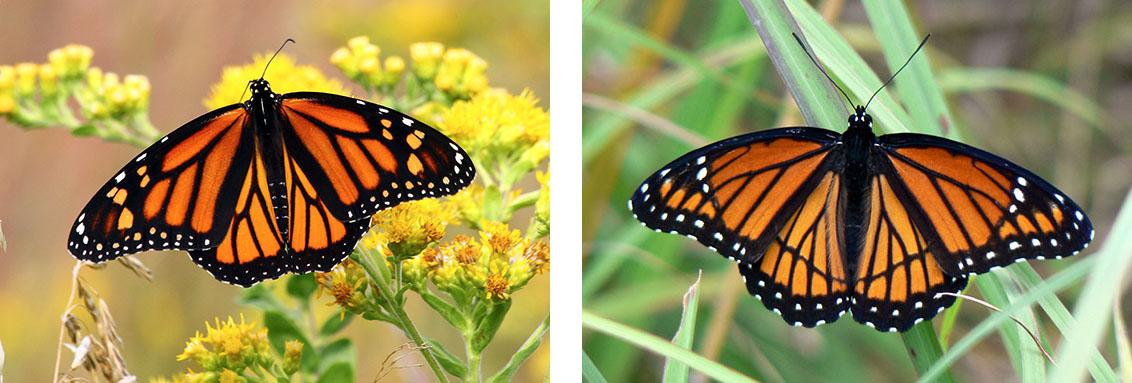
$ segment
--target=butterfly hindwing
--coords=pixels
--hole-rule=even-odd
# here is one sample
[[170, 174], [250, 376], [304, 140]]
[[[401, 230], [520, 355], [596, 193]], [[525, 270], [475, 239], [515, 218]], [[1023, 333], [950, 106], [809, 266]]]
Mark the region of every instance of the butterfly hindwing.
[[955, 297], [938, 293], [959, 293], [966, 285], [966, 277], [945, 274], [937, 261], [937, 255], [928, 246], [924, 227], [916, 224], [910, 215], [908, 205], [897, 196], [902, 190], [899, 185], [894, 185], [887, 175], [879, 174], [871, 179], [869, 202], [870, 208], [861, 256], [856, 260], [856, 271], [852, 288], [852, 313], [856, 321], [882, 331], [904, 331], [919, 322], [931, 318], [954, 302]]
[[1077, 204], [1041, 178], [1023, 168], [997, 156], [970, 146], [934, 136], [905, 133], [880, 136], [879, 141], [884, 154], [877, 159], [908, 194], [901, 194], [906, 204], [917, 208], [909, 210], [913, 220], [922, 225], [942, 267], [949, 275], [958, 276], [981, 273], [1027, 259], [1057, 258], [1073, 255], [1087, 246], [1093, 235], [1093, 226]]
[[297, 167], [301, 168], [328, 209], [343, 221], [357, 220], [404, 201], [454, 194], [472, 181], [475, 175], [475, 169], [466, 152], [443, 134], [408, 116], [383, 106], [351, 98], [323, 93], [301, 92], [284, 95], [280, 109], [284, 127], [284, 146]]
[[646, 226], [658, 231], [681, 234], [691, 237], [732, 260], [754, 262], [771, 243], [783, 223], [794, 211], [804, 195], [817, 186], [821, 177], [814, 177], [829, 167], [828, 154], [838, 138], [838, 133], [818, 128], [785, 128], [752, 133], [717, 142], [687, 154], [673, 161], [645, 180], [629, 201], [634, 216]]
[[211, 112], [184, 125], [148, 148], [130, 161], [96, 193], [79, 215], [71, 230], [68, 249], [78, 259], [95, 262], [102, 262], [122, 255], [148, 250], [177, 249], [202, 249], [214, 246], [222, 239], [231, 219], [238, 189], [252, 158], [252, 146], [246, 144], [254, 134], [248, 127], [247, 115], [238, 104]]
[[819, 183], [796, 210], [791, 214], [762, 257], [755, 261], [742, 261], [738, 265], [749, 292], [762, 301], [766, 307], [782, 316], [785, 321], [797, 326], [812, 327], [837, 320], [848, 308], [849, 277], [846, 272], [844, 243], [842, 239], [843, 214], [839, 206], [843, 190], [838, 173], [829, 171], [821, 175]]

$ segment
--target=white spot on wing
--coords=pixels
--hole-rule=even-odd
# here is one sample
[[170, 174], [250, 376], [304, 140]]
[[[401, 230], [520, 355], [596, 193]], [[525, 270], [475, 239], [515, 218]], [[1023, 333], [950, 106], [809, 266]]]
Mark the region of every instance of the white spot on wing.
[[116, 177], [115, 175], [115, 182], [121, 182], [124, 178], [125, 177], [125, 173], [124, 172], [120, 172]]

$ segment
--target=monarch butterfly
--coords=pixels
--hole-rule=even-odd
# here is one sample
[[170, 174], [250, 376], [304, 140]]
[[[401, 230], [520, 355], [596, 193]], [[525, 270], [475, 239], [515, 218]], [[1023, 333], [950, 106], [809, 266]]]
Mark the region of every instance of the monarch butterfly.
[[476, 174], [467, 152], [447, 137], [422, 122], [387, 107], [344, 96], [313, 92], [276, 94], [262, 77], [249, 83], [252, 94], [248, 101], [217, 109], [195, 119], [168, 134], [129, 162], [92, 197], [71, 228], [68, 246], [71, 255], [83, 261], [104, 262], [123, 255], [149, 250], [186, 250], [193, 261], [221, 281], [246, 287], [284, 274], [328, 270], [348, 255], [368, 228], [373, 213], [406, 201], [453, 194], [469, 184]]
[[858, 105], [848, 119], [848, 129], [841, 133], [814, 127], [781, 128], [751, 133], [719, 141], [679, 157], [646, 179], [630, 198], [629, 207], [636, 219], [657, 231], [686, 235], [735, 262], [750, 293], [793, 326], [813, 327], [834, 321], [850, 310], [854, 320], [880, 331], [904, 331], [924, 320], [929, 320], [954, 302], [956, 294], [966, 286], [968, 277], [1028, 259], [1059, 258], [1079, 253], [1095, 236], [1091, 223], [1076, 203], [1034, 173], [998, 156], [945, 138], [913, 133], [875, 135], [866, 107]]

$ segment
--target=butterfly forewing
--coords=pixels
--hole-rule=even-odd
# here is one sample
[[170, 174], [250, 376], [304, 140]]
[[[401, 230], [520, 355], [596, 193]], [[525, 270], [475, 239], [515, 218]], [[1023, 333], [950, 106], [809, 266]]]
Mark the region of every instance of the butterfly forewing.
[[280, 110], [288, 125], [284, 133], [285, 146], [297, 167], [302, 169], [331, 212], [346, 221], [367, 217], [380, 210], [406, 201], [452, 194], [469, 184], [475, 176], [475, 170], [466, 152], [447, 137], [413, 118], [382, 106], [350, 98], [322, 93], [304, 92], [285, 95]]
[[830, 165], [826, 158], [838, 137], [837, 133], [817, 128], [785, 128], [753, 133], [718, 142], [690, 153], [670, 163], [644, 181], [634, 194], [629, 203], [634, 216], [645, 225], [656, 230], [689, 236], [732, 260], [752, 262], [762, 255], [783, 223], [820, 179], [814, 174], [822, 174]]
[[100, 262], [126, 254], [147, 250], [176, 249], [203, 249], [213, 247], [222, 240], [231, 220], [238, 190], [252, 159], [252, 130], [248, 128], [247, 114], [237, 104], [201, 116], [163, 138], [130, 161], [96, 193], [79, 215], [71, 230], [68, 249], [77, 259]]
[[893, 175], [893, 182], [899, 182], [901, 202], [911, 207], [910, 214], [924, 230], [943, 269], [950, 275], [958, 276], [981, 273], [1027, 259], [1057, 258], [1073, 255], [1087, 246], [1093, 235], [1093, 226], [1077, 204], [1036, 175], [1004, 159], [973, 147], [937, 137], [915, 134], [893, 134], [879, 137], [884, 156], [878, 162]]

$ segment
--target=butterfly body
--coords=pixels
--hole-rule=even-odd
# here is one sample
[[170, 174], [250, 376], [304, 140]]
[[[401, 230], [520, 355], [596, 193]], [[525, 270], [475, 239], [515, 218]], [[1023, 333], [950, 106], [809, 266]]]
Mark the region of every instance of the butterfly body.
[[834, 321], [851, 310], [854, 320], [882, 331], [902, 331], [937, 314], [951, 304], [970, 276], [1027, 259], [1058, 258], [1075, 254], [1086, 246], [1094, 233], [1090, 222], [1074, 202], [1036, 175], [1000, 157], [960, 143], [933, 136], [907, 133], [876, 136], [872, 130], [872, 118], [857, 106], [844, 133], [810, 127], [773, 129], [734, 137], [703, 147], [676, 159], [646, 179], [628, 202], [635, 217], [653, 230], [687, 235], [736, 263], [750, 293], [792, 325], [811, 327]]
[[372, 214], [405, 201], [453, 194], [469, 184], [476, 173], [464, 150], [434, 129], [392, 109], [361, 100], [326, 93], [306, 92], [275, 94], [264, 79], [250, 81], [251, 98], [245, 102], [217, 109], [181, 126], [130, 161], [93, 196], [72, 226], [68, 247], [72, 255], [83, 261], [101, 262], [145, 250], [186, 250], [194, 261], [219, 280], [244, 287], [291, 272], [327, 271], [349, 254], [368, 228]]

